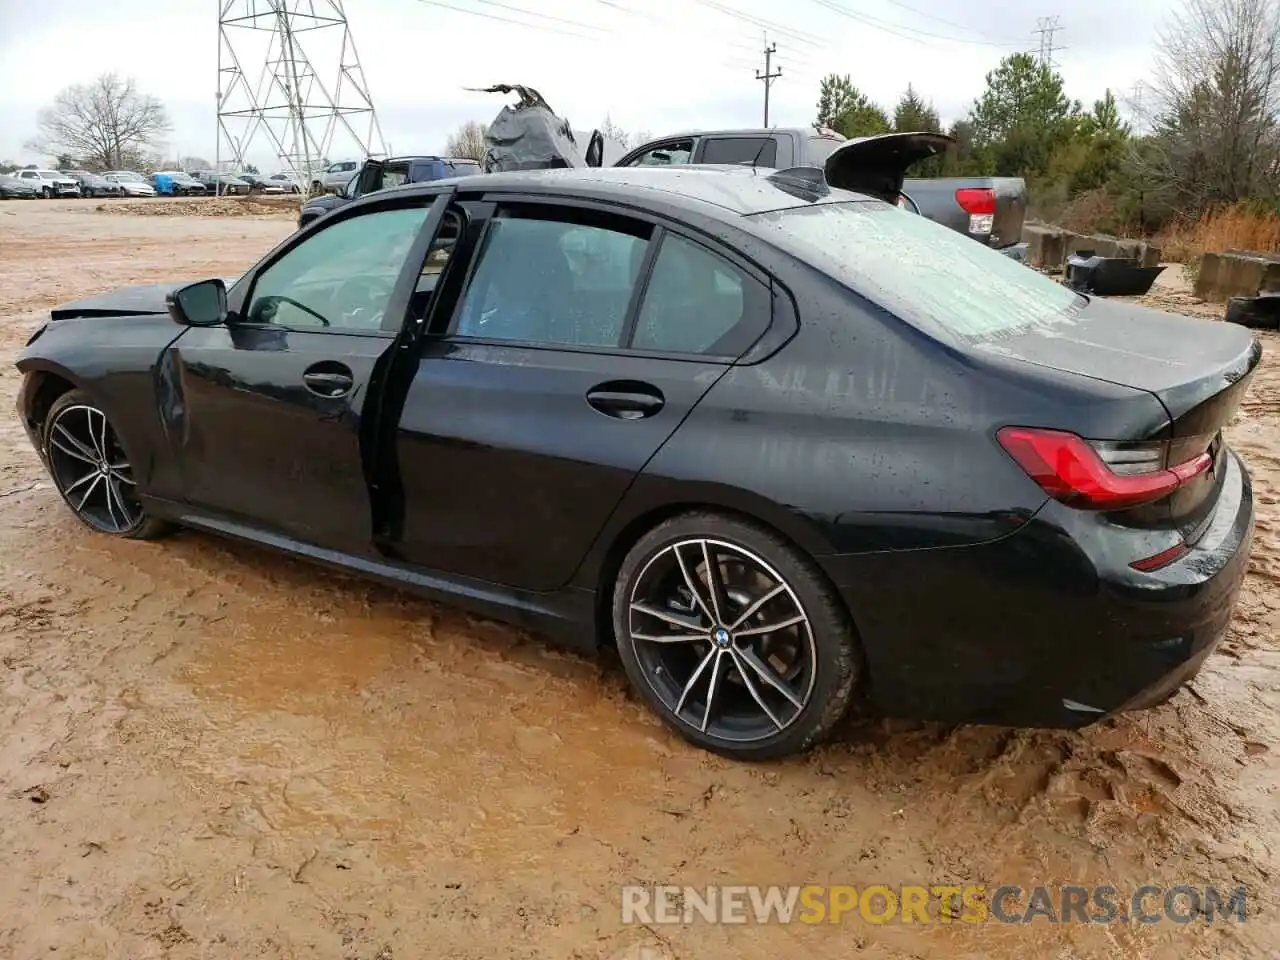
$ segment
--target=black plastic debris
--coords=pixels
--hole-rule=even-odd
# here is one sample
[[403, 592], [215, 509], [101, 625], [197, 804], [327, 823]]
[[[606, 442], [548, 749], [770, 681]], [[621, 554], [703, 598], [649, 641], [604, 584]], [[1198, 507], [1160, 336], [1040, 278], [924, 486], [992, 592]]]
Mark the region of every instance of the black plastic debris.
[[1091, 250], [1081, 250], [1067, 257], [1066, 285], [1080, 292], [1102, 296], [1134, 296], [1146, 294], [1164, 266], [1142, 267], [1137, 259], [1096, 256]]
[[1253, 297], [1233, 297], [1229, 299], [1226, 311], [1225, 320], [1248, 328], [1269, 330], [1280, 329], [1280, 293], [1271, 293]]
[[481, 165], [486, 172], [601, 166], [603, 152], [603, 138], [598, 138], [599, 131], [593, 131], [585, 150], [580, 146], [568, 121], [557, 116], [539, 92], [523, 85], [498, 84], [476, 92], [515, 94], [520, 98], [515, 104], [504, 106], [485, 132], [486, 152]]

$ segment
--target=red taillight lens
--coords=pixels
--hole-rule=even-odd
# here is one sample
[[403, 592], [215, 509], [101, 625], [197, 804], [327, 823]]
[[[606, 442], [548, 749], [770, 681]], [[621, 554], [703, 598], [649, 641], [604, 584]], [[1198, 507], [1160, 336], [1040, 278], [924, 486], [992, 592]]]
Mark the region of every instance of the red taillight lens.
[[996, 206], [995, 190], [990, 188], [960, 188], [955, 191], [955, 199], [959, 206], [970, 215], [994, 214]]
[[1035, 428], [1005, 427], [998, 432], [997, 437], [1002, 447], [1050, 496], [1073, 507], [1094, 510], [1119, 510], [1159, 500], [1208, 469], [1213, 461], [1207, 452], [1174, 467], [1136, 474], [1116, 474], [1089, 442], [1072, 433]]

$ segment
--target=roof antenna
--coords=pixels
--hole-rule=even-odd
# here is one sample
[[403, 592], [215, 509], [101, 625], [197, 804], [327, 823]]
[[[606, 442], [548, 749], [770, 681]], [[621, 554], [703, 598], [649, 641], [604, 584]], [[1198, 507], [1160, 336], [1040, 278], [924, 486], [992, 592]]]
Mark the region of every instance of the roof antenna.
[[766, 137], [762, 139], [762, 140], [759, 148], [751, 163], [752, 171], [756, 170], [759, 160], [763, 153], [765, 148], [772, 138]]

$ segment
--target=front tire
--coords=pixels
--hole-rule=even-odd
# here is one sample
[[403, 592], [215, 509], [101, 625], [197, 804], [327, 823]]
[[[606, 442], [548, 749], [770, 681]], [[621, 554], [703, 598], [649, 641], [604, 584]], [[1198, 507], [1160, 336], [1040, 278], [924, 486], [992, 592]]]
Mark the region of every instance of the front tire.
[[742, 760], [768, 760], [804, 751], [828, 736], [852, 703], [861, 671], [861, 657], [853, 626], [834, 590], [809, 558], [771, 531], [726, 516], [699, 512], [668, 519], [640, 539], [623, 561], [613, 589], [613, 622], [619, 654], [632, 686], [658, 715], [688, 741], [722, 756]]
[[54, 402], [43, 425], [43, 443], [49, 472], [61, 496], [79, 520], [98, 532], [131, 539], [153, 539], [168, 530], [167, 524], [147, 515], [138, 496], [132, 468], [118, 434], [102, 409], [81, 390], [70, 390]]

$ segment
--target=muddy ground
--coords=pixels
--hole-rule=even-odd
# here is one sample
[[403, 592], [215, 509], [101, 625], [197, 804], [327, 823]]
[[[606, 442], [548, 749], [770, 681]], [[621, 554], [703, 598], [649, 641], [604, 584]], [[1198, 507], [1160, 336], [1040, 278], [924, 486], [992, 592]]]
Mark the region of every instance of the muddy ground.
[[[803, 759], [767, 766], [732, 765], [681, 744], [627, 694], [620, 669], [558, 652], [532, 636], [260, 550], [188, 532], [157, 543], [115, 542], [89, 532], [62, 505], [12, 414], [0, 418], [0, 958], [103, 958], [618, 958], [1157, 958], [1274, 956], [1280, 944], [1277, 904], [1280, 759], [1280, 337], [1268, 336], [1265, 363], [1229, 436], [1254, 471], [1259, 518], [1253, 558], [1231, 634], [1195, 682], [1164, 707], [1076, 733], [890, 723], [849, 724], [836, 742]], [[872, 924], [856, 918], [837, 926], [622, 926], [619, 905], [622, 884], [1114, 884], [1124, 898], [1145, 883], [1249, 888], [1247, 923], [983, 926]], [[291, 229], [287, 219], [105, 216], [85, 202], [0, 203], [0, 409], [10, 411], [19, 378], [9, 362], [52, 304], [128, 283], [227, 276], [248, 265]], [[1195, 310], [1170, 274], [1159, 302]]]

